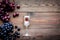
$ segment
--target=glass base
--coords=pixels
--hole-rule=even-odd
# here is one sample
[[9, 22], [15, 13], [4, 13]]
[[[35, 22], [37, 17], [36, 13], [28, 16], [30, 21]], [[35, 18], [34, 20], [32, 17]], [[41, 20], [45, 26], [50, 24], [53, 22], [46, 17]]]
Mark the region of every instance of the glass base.
[[31, 36], [31, 35], [27, 33], [22, 36]]

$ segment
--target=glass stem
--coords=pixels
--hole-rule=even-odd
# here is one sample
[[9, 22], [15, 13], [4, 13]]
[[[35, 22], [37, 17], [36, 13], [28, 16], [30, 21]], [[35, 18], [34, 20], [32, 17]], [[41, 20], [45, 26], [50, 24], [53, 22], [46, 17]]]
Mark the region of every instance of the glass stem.
[[26, 27], [26, 33], [28, 33], [28, 27]]

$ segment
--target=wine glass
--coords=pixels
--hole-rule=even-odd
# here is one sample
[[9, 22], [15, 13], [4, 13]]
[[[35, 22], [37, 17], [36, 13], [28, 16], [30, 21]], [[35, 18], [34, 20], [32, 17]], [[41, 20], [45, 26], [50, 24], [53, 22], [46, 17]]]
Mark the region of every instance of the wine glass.
[[26, 28], [26, 32], [25, 32], [24, 36], [30, 36], [28, 32], [28, 29], [30, 25], [30, 16], [24, 16], [24, 27]]

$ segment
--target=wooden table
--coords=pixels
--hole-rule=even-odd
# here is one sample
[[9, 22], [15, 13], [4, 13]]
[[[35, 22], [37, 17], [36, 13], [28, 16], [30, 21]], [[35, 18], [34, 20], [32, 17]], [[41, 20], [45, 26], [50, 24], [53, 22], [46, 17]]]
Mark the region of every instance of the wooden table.
[[[60, 35], [60, 10], [58, 9], [60, 7], [55, 5], [56, 3], [54, 2], [55, 4], [51, 6], [46, 6], [45, 4], [44, 5], [42, 4], [40, 6], [38, 5], [39, 3], [38, 4], [34, 4], [36, 2], [32, 1], [32, 0], [30, 1], [32, 3], [31, 5], [28, 3], [28, 1], [24, 1], [24, 0], [23, 1], [21, 0], [19, 2], [16, 2], [18, 4], [19, 3], [21, 5], [21, 8], [18, 10], [16, 9], [15, 12], [18, 12], [19, 13], [19, 17], [13, 18], [12, 15], [14, 12], [10, 13], [11, 16], [11, 22], [12, 22], [12, 24], [17, 25], [19, 28], [21, 28], [20, 34], [21, 33], [21, 38], [19, 40], [21, 39], [22, 40], [26, 39], [26, 40], [32, 40], [34, 39], [37, 40], [37, 39], [40, 40], [41, 39], [41, 40], [45, 40], [46, 39], [46, 40], [49, 40], [49, 38], [53, 38], [54, 37], [54, 39], [53, 40], [55, 40], [55, 36]], [[31, 16], [30, 23], [31, 24], [28, 30], [30, 35], [31, 34], [31, 37], [28, 37], [28, 38], [27, 37], [24, 37], [22, 36], [25, 33], [25, 29], [23, 25], [23, 18], [24, 16], [29, 15]], [[60, 39], [59, 37], [60, 37], [60, 36], [58, 36], [58, 37], [56, 40]], [[47, 37], [48, 39], [46, 39]], [[25, 4], [25, 3], [27, 3]], [[27, 4], [29, 4], [27, 5]], [[52, 2], [52, 1], [51, 1]], [[44, 3], [44, 2], [43, 2]], [[46, 3], [46, 2], [45, 3]], [[47, 3], [48, 4], [48, 3]], [[32, 6], [31, 6], [32, 5]], [[43, 5], [43, 6], [42, 5]], [[44, 5], [45, 5], [45, 6]], [[54, 5], [55, 5], [55, 6]], [[31, 39], [30, 39], [31, 38]]]

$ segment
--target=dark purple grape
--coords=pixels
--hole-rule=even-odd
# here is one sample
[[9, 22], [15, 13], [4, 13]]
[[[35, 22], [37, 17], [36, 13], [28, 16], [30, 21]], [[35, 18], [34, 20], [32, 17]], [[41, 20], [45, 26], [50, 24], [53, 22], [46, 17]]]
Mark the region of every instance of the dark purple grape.
[[9, 16], [9, 13], [6, 13], [6, 16]]
[[19, 26], [15, 26], [15, 29], [19, 28], [17, 27]]
[[19, 15], [18, 13], [14, 13], [13, 16], [14, 17], [20, 16]]
[[16, 13], [16, 16], [19, 16], [19, 13]]
[[17, 9], [20, 9], [20, 5], [17, 5]]
[[16, 29], [19, 31], [20, 31], [20, 28]]
[[13, 17], [16, 17], [16, 13], [15, 14], [14, 12]]

